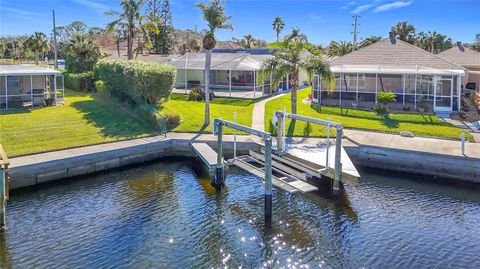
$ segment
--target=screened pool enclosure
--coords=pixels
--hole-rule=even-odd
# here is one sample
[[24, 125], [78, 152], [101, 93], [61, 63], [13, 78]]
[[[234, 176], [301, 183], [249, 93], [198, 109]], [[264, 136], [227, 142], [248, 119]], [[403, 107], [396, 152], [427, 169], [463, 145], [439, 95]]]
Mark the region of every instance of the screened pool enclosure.
[[31, 107], [49, 105], [53, 105], [64, 101], [64, 82], [63, 75], [58, 71], [53, 69], [28, 65], [0, 65], [0, 109], [6, 109], [24, 107]]
[[336, 82], [334, 90], [330, 91], [318, 76], [314, 76], [313, 85], [312, 98], [314, 103], [318, 103], [323, 105], [366, 108], [372, 108], [376, 105], [378, 92], [393, 92], [396, 96], [396, 102], [390, 105], [391, 109], [410, 111], [410, 110], [425, 111], [456, 111], [460, 110], [461, 82], [462, 71], [442, 71], [438, 70], [435, 72], [428, 71], [418, 72], [393, 73], [381, 72], [376, 73], [356, 72], [334, 72], [339, 67], [331, 67], [335, 74]]

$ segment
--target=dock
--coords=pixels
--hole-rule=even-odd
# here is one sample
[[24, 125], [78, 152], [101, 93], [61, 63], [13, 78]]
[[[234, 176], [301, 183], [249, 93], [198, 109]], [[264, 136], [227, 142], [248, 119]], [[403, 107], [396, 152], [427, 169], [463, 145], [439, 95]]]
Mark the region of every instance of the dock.
[[217, 163], [217, 152], [216, 152], [206, 143], [192, 143], [191, 145], [193, 150], [196, 154], [202, 161], [207, 167], [210, 172], [212, 172], [215, 170]]

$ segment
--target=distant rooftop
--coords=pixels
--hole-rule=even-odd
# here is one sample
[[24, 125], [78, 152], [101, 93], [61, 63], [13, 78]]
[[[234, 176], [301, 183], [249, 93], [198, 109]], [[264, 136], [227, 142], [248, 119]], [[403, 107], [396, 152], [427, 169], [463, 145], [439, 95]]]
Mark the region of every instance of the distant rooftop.
[[475, 51], [469, 48], [465, 47], [458, 41], [457, 44], [453, 47], [438, 54], [438, 56], [463, 66], [467, 68], [471, 67], [480, 68], [480, 52]]
[[393, 37], [389, 37], [343, 56], [333, 59], [330, 63], [332, 69], [336, 72], [352, 70], [370, 72], [381, 71], [390, 72], [409, 73], [414, 72], [419, 73], [421, 69], [423, 73], [442, 74], [460, 74], [464, 72], [464, 68], [461, 66], [408, 43], [397, 39]]
[[[272, 55], [254, 55], [247, 53], [212, 53], [211, 68], [213, 70], [244, 70], [248, 71], [259, 70], [264, 62], [266, 60], [273, 57]], [[171, 64], [179, 69], [192, 69], [203, 70], [205, 67], [205, 63], [206, 53], [189, 53], [182, 56], [171, 61], [170, 64]]]
[[33, 65], [9, 64], [0, 64], [0, 76], [8, 76], [31, 75], [59, 75], [63, 74], [60, 71], [50, 68]]

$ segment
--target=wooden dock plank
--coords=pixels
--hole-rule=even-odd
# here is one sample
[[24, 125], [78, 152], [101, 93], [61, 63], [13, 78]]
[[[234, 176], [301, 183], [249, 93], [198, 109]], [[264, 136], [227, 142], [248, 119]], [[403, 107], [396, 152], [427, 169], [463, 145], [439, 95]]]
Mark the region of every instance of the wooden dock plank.
[[209, 169], [213, 169], [216, 167], [217, 159], [217, 154], [208, 144], [204, 143], [192, 143], [191, 145], [194, 151], [200, 158], [208, 167]]

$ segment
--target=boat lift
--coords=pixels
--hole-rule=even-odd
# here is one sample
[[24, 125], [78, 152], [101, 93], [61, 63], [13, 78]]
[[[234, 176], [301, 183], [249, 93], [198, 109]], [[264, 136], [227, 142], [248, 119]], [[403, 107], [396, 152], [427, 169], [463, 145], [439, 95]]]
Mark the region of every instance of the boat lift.
[[0, 232], [4, 230], [6, 227], [6, 208], [7, 202], [9, 198], [9, 184], [8, 167], [10, 163], [7, 156], [4, 151], [1, 145], [0, 146]]
[[[265, 218], [267, 223], [271, 222], [272, 212], [272, 185], [282, 190], [292, 193], [300, 192], [305, 193], [318, 190], [313, 181], [326, 178], [333, 180], [333, 193], [338, 193], [341, 182], [356, 183], [360, 176], [341, 145], [342, 131], [342, 125], [338, 123], [302, 116], [281, 111], [275, 111], [275, 118], [278, 124], [277, 144], [275, 148], [272, 144], [272, 138], [269, 133], [239, 124], [221, 119], [213, 119], [213, 134], [217, 136], [217, 151], [213, 150], [207, 143], [195, 142], [191, 144], [193, 150], [208, 168], [212, 179], [212, 184], [217, 190], [221, 190], [224, 184], [226, 166], [236, 166], [262, 179], [265, 184]], [[294, 145], [286, 143], [285, 134], [285, 123], [287, 118], [304, 121], [327, 126], [327, 146], [303, 145], [299, 148]], [[232, 159], [224, 160], [223, 155], [223, 127], [228, 127], [260, 137], [264, 142], [259, 152], [250, 150], [247, 155], [237, 156], [236, 151]], [[330, 127], [336, 128], [336, 139], [334, 147], [330, 145]], [[234, 152], [236, 149], [236, 141], [234, 137]], [[331, 150], [336, 151], [334, 155], [329, 154]], [[342, 165], [342, 159], [347, 165]]]

